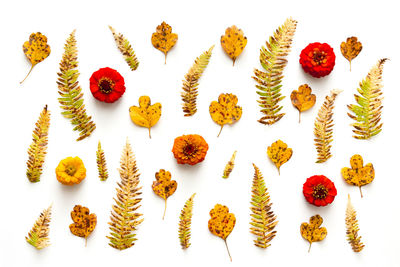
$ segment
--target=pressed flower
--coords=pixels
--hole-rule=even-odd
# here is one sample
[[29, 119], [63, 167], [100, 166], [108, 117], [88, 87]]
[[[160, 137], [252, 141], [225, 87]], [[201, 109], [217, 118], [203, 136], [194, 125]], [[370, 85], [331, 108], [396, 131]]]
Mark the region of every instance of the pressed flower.
[[61, 160], [59, 164], [56, 169], [56, 174], [57, 180], [61, 183], [65, 185], [70, 185], [79, 184], [86, 176], [86, 169], [84, 165], [82, 160], [78, 157], [68, 157], [62, 160]]
[[198, 163], [203, 161], [207, 153], [208, 149], [208, 145], [204, 138], [199, 135], [195, 134], [193, 135], [183, 135], [179, 137], [175, 138], [175, 139], [172, 151], [176, 159], [178, 164], [187, 164], [194, 165]]
[[333, 202], [334, 199], [337, 194], [337, 191], [333, 182], [329, 179], [323, 175], [314, 175], [307, 179], [303, 186], [303, 192], [304, 196], [309, 203], [318, 206], [325, 206]]
[[315, 43], [311, 43], [301, 51], [300, 57], [299, 61], [304, 71], [314, 77], [319, 78], [328, 75], [333, 69], [335, 65], [335, 55], [332, 47], [326, 43], [322, 43], [316, 42]]
[[125, 84], [124, 79], [116, 70], [106, 67], [107, 68], [102, 68], [97, 71], [93, 73], [90, 79], [90, 89], [93, 95], [97, 100], [108, 103], [112, 103], [119, 99], [125, 92]]

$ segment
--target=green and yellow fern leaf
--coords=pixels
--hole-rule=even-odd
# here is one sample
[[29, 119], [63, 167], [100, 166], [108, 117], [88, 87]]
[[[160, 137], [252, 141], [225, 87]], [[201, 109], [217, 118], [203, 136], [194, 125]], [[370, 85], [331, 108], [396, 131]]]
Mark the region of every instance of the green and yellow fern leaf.
[[233, 170], [235, 164], [235, 160], [237, 152], [238, 151], [234, 151], [233, 156], [232, 154], [231, 158], [226, 165], [224, 169], [222, 177], [226, 179], [230, 177], [229, 176]]
[[270, 246], [270, 241], [275, 237], [276, 233], [274, 229], [278, 222], [276, 216], [271, 208], [272, 204], [270, 201], [270, 197], [265, 184], [264, 179], [260, 171], [257, 166], [253, 164], [255, 171], [252, 188], [251, 208], [251, 212], [250, 232], [256, 236], [256, 238], [254, 241], [254, 245], [261, 248], [266, 248]]
[[46, 105], [43, 109], [40, 115], [38, 120], [35, 125], [36, 126], [33, 132], [32, 137], [32, 142], [28, 150], [28, 155], [27, 168], [26, 175], [30, 182], [39, 182], [46, 154], [47, 154], [48, 136], [48, 131], [50, 124], [50, 113], [48, 110]]
[[191, 245], [190, 241], [191, 235], [191, 224], [193, 205], [193, 201], [195, 194], [195, 192], [186, 202], [181, 212], [179, 219], [180, 219], [179, 224], [179, 228], [178, 230], [180, 242], [182, 249], [187, 249]]
[[266, 42], [266, 47], [263, 46], [260, 51], [260, 62], [264, 70], [264, 71], [256, 69], [254, 71], [255, 76], [251, 77], [258, 83], [256, 86], [259, 97], [258, 103], [261, 108], [261, 113], [264, 115], [257, 121], [263, 124], [272, 125], [281, 119], [286, 113], [280, 113], [282, 108], [279, 104], [280, 101], [286, 97], [281, 95], [281, 84], [283, 77], [283, 71], [287, 64], [286, 56], [289, 54], [297, 23], [294, 19], [288, 18], [283, 25], [276, 30], [273, 36], [269, 37], [269, 42]]
[[357, 139], [369, 139], [381, 132], [383, 123], [381, 123], [382, 101], [383, 98], [381, 89], [383, 88], [382, 79], [383, 65], [388, 58], [385, 58], [380, 60], [370, 71], [365, 79], [361, 81], [357, 90], [360, 95], [354, 95], [357, 104], [348, 105], [348, 108], [353, 114], [348, 113], [348, 116], [357, 122], [350, 124], [354, 127], [353, 132], [354, 133], [353, 137]]
[[83, 93], [78, 82], [79, 72], [77, 69], [78, 65], [77, 56], [77, 52], [75, 34], [75, 29], [67, 39], [64, 48], [65, 50], [60, 65], [60, 69], [57, 82], [58, 88], [58, 92], [60, 96], [58, 100], [61, 106], [63, 116], [71, 120], [71, 124], [74, 126], [73, 130], [79, 132], [79, 137], [77, 141], [82, 140], [90, 135], [95, 130], [96, 126], [92, 120], [91, 116], [87, 115], [83, 99]]
[[356, 217], [356, 212], [354, 208], [351, 203], [350, 195], [348, 195], [348, 202], [346, 212], [346, 216], [345, 220], [346, 226], [346, 231], [347, 239], [352, 248], [353, 252], [361, 252], [362, 250], [365, 246], [361, 241], [361, 236], [358, 235], [359, 228], [358, 221]]
[[130, 43], [123, 35], [124, 34], [118, 33], [115, 30], [115, 29], [110, 26], [109, 25], [109, 29], [110, 29], [112, 33], [116, 43], [119, 50], [122, 54], [125, 60], [129, 66], [132, 71], [136, 70], [139, 66], [139, 62], [132, 47]]
[[214, 44], [210, 49], [206, 51], [197, 58], [194, 63], [185, 76], [185, 80], [183, 80], [183, 93], [182, 91], [181, 96], [183, 103], [182, 108], [185, 116], [190, 116], [194, 115], [197, 111], [196, 102], [197, 100], [199, 80], [208, 64], [211, 57]]
[[29, 233], [27, 237], [25, 237], [26, 241], [37, 249], [42, 249], [49, 246], [50, 244], [48, 234], [49, 236], [49, 225], [51, 218], [51, 212], [52, 206], [49, 207], [42, 212], [32, 228]]
[[105, 157], [104, 152], [101, 146], [101, 142], [99, 140], [98, 144], [98, 148], [96, 152], [97, 162], [98, 172], [100, 180], [103, 181], [107, 180], [108, 176], [108, 174]]
[[121, 157], [119, 170], [121, 181], [116, 189], [118, 197], [114, 198], [115, 203], [112, 208], [109, 225], [110, 235], [106, 237], [110, 240], [109, 245], [114, 248], [122, 250], [132, 247], [137, 239], [135, 233], [138, 226], [143, 222], [142, 215], [143, 214], [137, 213], [137, 209], [140, 208], [140, 203], [142, 199], [140, 197], [142, 187], [139, 187], [139, 174], [137, 169], [135, 157], [127, 139], [127, 141]]
[[332, 156], [330, 152], [332, 145], [330, 144], [333, 140], [333, 116], [334, 102], [337, 96], [341, 91], [337, 90], [332, 90], [330, 95], [326, 96], [325, 100], [322, 106], [319, 111], [316, 119], [314, 124], [315, 146], [318, 154], [316, 163], [321, 163], [325, 162]]

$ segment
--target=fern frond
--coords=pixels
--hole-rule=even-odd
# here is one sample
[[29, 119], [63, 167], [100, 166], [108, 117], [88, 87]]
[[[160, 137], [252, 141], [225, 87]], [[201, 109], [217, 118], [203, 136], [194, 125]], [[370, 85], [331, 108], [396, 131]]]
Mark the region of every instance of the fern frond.
[[183, 80], [183, 93], [182, 91], [181, 96], [183, 103], [182, 108], [185, 116], [190, 116], [194, 115], [197, 111], [196, 103], [197, 99], [198, 91], [197, 91], [199, 83], [198, 85], [199, 80], [208, 64], [211, 57], [214, 44], [210, 49], [206, 51], [197, 58], [194, 63], [185, 76], [185, 80]]
[[237, 151], [234, 151], [234, 152], [231, 158], [226, 165], [224, 170], [223, 173], [222, 177], [226, 179], [227, 178], [228, 178], [230, 174], [233, 170], [235, 164], [234, 164], [236, 156]]
[[281, 95], [281, 84], [283, 77], [283, 71], [287, 64], [286, 56], [288, 55], [291, 49], [292, 40], [297, 26], [297, 22], [289, 17], [282, 26], [277, 29], [273, 36], [269, 37], [269, 42], [266, 42], [266, 47], [263, 46], [260, 51], [260, 62], [264, 70], [264, 71], [256, 69], [254, 71], [255, 76], [251, 77], [258, 83], [256, 86], [259, 97], [258, 103], [261, 108], [261, 113], [264, 115], [257, 121], [263, 124], [272, 125], [281, 119], [286, 113], [280, 113], [282, 108], [279, 104], [280, 101], [286, 97]]
[[191, 224], [193, 205], [193, 201], [195, 194], [195, 192], [186, 202], [181, 212], [179, 219], [180, 219], [179, 224], [179, 228], [178, 230], [180, 242], [182, 249], [186, 249], [191, 245], [190, 241], [191, 235]]
[[42, 249], [49, 246], [50, 244], [48, 234], [49, 236], [49, 225], [51, 218], [51, 212], [52, 206], [50, 206], [50, 207], [46, 209], [41, 213], [39, 218], [36, 221], [34, 225], [30, 231], [27, 237], [25, 237], [27, 242], [33, 246], [38, 249]]
[[139, 62], [132, 47], [130, 43], [123, 35], [124, 34], [118, 33], [115, 30], [115, 29], [110, 26], [109, 25], [109, 29], [110, 29], [112, 33], [116, 43], [119, 50], [122, 54], [125, 60], [129, 66], [132, 71], [136, 70], [139, 66]]
[[270, 241], [275, 237], [276, 233], [274, 229], [278, 222], [276, 216], [271, 208], [272, 204], [270, 201], [270, 197], [265, 184], [264, 179], [260, 171], [257, 166], [253, 164], [255, 171], [252, 188], [251, 212], [250, 232], [257, 237], [254, 241], [254, 245], [261, 248], [266, 248], [270, 246]]
[[119, 186], [116, 189], [118, 197], [114, 198], [115, 203], [112, 208], [109, 225], [110, 235], [106, 237], [110, 240], [109, 245], [114, 248], [121, 250], [126, 249], [134, 245], [134, 242], [137, 241], [135, 232], [138, 226], [142, 223], [143, 219], [141, 219], [142, 214], [136, 212], [140, 206], [141, 198], [138, 197], [141, 195], [141, 187], [139, 187], [139, 174], [137, 169], [135, 157], [127, 139], [126, 144], [121, 156], [119, 173], [120, 173], [121, 182], [116, 184]]
[[316, 163], [321, 163], [325, 162], [332, 156], [330, 152], [331, 144], [330, 144], [333, 140], [333, 116], [334, 102], [337, 96], [341, 91], [337, 90], [332, 90], [330, 95], [326, 96], [325, 100], [322, 106], [319, 111], [316, 119], [314, 124], [315, 146], [318, 154]]
[[39, 182], [46, 154], [47, 154], [48, 136], [48, 131], [50, 124], [50, 113], [48, 110], [46, 105], [41, 112], [38, 120], [35, 125], [36, 126], [33, 132], [32, 137], [32, 142], [28, 150], [28, 155], [27, 168], [26, 175], [30, 182]]
[[361, 252], [362, 250], [365, 246], [361, 241], [361, 236], [358, 235], [359, 228], [358, 223], [358, 221], [356, 217], [356, 212], [353, 207], [351, 203], [350, 195], [348, 195], [348, 202], [346, 212], [346, 216], [345, 220], [346, 226], [346, 231], [347, 239], [352, 248], [353, 252]]
[[101, 142], [99, 140], [98, 144], [98, 148], [96, 152], [97, 162], [98, 172], [100, 180], [103, 181], [107, 180], [108, 176], [108, 174], [105, 157], [104, 152], [101, 146]]
[[71, 123], [74, 127], [73, 130], [79, 132], [78, 142], [91, 135], [90, 134], [95, 130], [96, 126], [92, 120], [91, 116], [87, 115], [83, 99], [83, 93], [78, 82], [79, 72], [77, 69], [78, 65], [77, 56], [77, 52], [75, 34], [75, 29], [67, 39], [64, 48], [64, 53], [60, 65], [60, 71], [57, 73], [58, 77], [57, 83], [58, 87], [58, 92], [60, 96], [58, 100], [63, 111], [61, 114], [66, 118], [70, 119]]
[[383, 88], [382, 81], [383, 64], [386, 62], [387, 58], [379, 60], [379, 61], [370, 71], [365, 79], [361, 81], [357, 90], [360, 95], [354, 95], [357, 104], [348, 105], [348, 108], [353, 114], [348, 113], [348, 116], [357, 122], [350, 124], [354, 127], [353, 132], [354, 133], [353, 137], [357, 139], [369, 139], [381, 132], [383, 123], [380, 122], [382, 109], [382, 93], [381, 89]]

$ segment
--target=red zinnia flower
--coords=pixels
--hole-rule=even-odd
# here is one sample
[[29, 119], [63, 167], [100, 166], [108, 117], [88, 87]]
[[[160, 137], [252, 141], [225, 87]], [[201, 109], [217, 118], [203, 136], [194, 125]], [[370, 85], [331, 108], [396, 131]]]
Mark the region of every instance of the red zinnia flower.
[[304, 71], [316, 78], [319, 78], [328, 75], [333, 69], [335, 65], [335, 55], [332, 47], [325, 43], [314, 42], [316, 43], [311, 43], [305, 48], [301, 52], [299, 61]]
[[125, 86], [124, 79], [116, 70], [106, 67], [107, 68], [102, 68], [97, 71], [93, 73], [90, 79], [90, 89], [93, 95], [97, 100], [108, 103], [112, 103], [119, 99], [123, 95], [125, 91]]
[[334, 199], [337, 194], [337, 191], [333, 182], [329, 179], [323, 175], [314, 175], [307, 179], [303, 186], [303, 192], [304, 196], [309, 203], [318, 206], [325, 206], [333, 202]]

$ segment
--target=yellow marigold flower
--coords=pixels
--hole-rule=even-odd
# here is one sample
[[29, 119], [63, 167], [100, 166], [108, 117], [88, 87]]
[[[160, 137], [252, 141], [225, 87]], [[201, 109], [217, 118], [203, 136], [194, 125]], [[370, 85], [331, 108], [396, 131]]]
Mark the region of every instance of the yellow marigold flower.
[[65, 185], [70, 185], [79, 184], [86, 176], [86, 169], [84, 165], [82, 160], [78, 157], [68, 157], [62, 160], [61, 160], [59, 164], [56, 169], [56, 174], [57, 180], [61, 183]]

